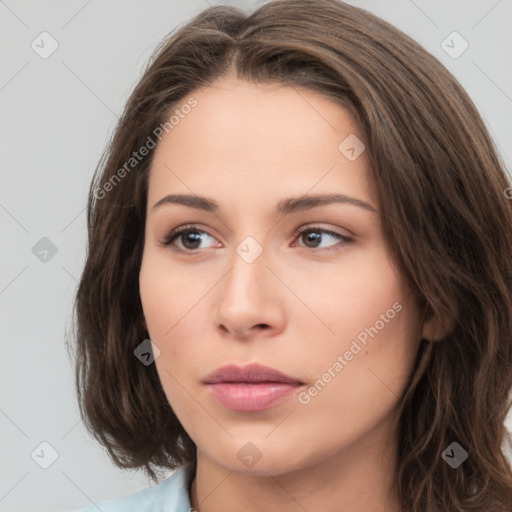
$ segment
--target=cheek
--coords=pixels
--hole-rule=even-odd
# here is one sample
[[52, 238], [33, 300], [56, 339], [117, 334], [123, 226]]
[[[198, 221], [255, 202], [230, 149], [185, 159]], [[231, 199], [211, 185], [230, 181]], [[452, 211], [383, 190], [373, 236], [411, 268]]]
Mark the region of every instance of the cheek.
[[[383, 246], [374, 245], [372, 248], [364, 247], [347, 255], [341, 266], [329, 275], [321, 276], [304, 294], [307, 298], [307, 304], [324, 322], [331, 330], [331, 337], [340, 341], [338, 349], [343, 349], [343, 344], [359, 335], [364, 344], [365, 337], [371, 339], [366, 330], [377, 325], [378, 332], [389, 332], [394, 324], [393, 320], [402, 314], [397, 311], [409, 299], [401, 278], [391, 265]], [[325, 338], [330, 335], [325, 329]], [[380, 319], [384, 314], [384, 320]]]
[[178, 385], [173, 376], [180, 382], [194, 374], [194, 370], [201, 362], [198, 357], [200, 349], [197, 345], [204, 336], [205, 301], [198, 301], [205, 292], [200, 285], [195, 287], [191, 283], [190, 276], [182, 272], [169, 272], [169, 260], [163, 255], [150, 252], [143, 257], [139, 278], [140, 297], [150, 339], [160, 349], [160, 354], [155, 363], [162, 382], [166, 383], [165, 390], [171, 392]]
[[[390, 264], [385, 252], [365, 253], [350, 268], [350, 272], [344, 270], [336, 280], [331, 280], [329, 285], [319, 287], [313, 307], [324, 313], [322, 319], [332, 332], [324, 328], [323, 343], [309, 343], [308, 364], [315, 381], [320, 380], [318, 388], [324, 396], [319, 402], [326, 400], [325, 405], [332, 400], [346, 410], [356, 406], [359, 401], [370, 401], [388, 398], [392, 401], [400, 395], [413, 367], [420, 339], [420, 325], [416, 310], [410, 294], [399, 275]], [[309, 332], [308, 339], [314, 339], [312, 325], [303, 324], [304, 332]], [[343, 397], [340, 402], [337, 396]]]
[[185, 315], [185, 303], [184, 299], [190, 286], [190, 282], [187, 282], [178, 272], [169, 272], [169, 262], [164, 255], [156, 254], [153, 250], [149, 250], [144, 253], [139, 276], [139, 282], [140, 296], [145, 319], [150, 333], [154, 341], [167, 339], [172, 334], [172, 330], [178, 319]]
[[150, 333], [155, 332], [155, 321], [159, 318], [163, 317], [161, 309], [164, 303], [161, 299], [165, 286], [164, 279], [157, 279], [158, 275], [164, 276], [163, 269], [159, 268], [158, 262], [147, 249], [148, 240], [145, 241], [146, 247], [144, 251], [139, 274], [139, 289], [141, 302], [144, 315]]
[[[311, 426], [320, 425], [325, 439], [337, 439], [342, 438], [349, 443], [365, 433], [369, 432], [386, 419], [391, 419], [405, 390], [414, 365], [419, 339], [417, 327], [411, 319], [415, 313], [402, 303], [402, 308], [376, 335], [374, 330], [365, 331], [365, 322], [357, 326], [352, 322], [352, 332], [367, 334], [366, 344], [360, 342], [357, 336], [341, 336], [335, 346], [322, 354], [318, 352], [307, 359], [312, 368], [309, 386], [301, 396], [301, 405], [299, 409], [300, 421]], [[375, 323], [375, 315], [371, 314], [365, 318], [373, 319], [371, 325]], [[384, 305], [389, 306], [385, 300]]]

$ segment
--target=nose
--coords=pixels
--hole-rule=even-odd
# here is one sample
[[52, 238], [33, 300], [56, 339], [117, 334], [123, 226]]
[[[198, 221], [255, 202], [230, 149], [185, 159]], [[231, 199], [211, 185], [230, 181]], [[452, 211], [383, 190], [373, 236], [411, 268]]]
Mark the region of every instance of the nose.
[[239, 340], [249, 340], [256, 336], [271, 337], [284, 330], [285, 318], [284, 314], [286, 295], [286, 288], [276, 275], [276, 271], [268, 266], [268, 260], [264, 250], [254, 261], [249, 262], [234, 251], [231, 268], [222, 281], [223, 285], [218, 287], [218, 305], [216, 309], [216, 324], [224, 337], [228, 334]]

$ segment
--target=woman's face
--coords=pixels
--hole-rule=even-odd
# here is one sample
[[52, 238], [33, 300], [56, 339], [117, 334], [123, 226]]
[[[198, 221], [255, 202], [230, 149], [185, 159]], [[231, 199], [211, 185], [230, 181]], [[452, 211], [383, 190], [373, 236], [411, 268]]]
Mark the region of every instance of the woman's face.
[[[140, 275], [141, 301], [150, 338], [161, 352], [154, 362], [169, 402], [203, 458], [230, 471], [279, 474], [311, 466], [330, 458], [388, 449], [393, 446], [397, 405], [408, 381], [423, 332], [413, 298], [393, 265], [383, 237], [378, 199], [362, 142], [363, 134], [347, 111], [330, 100], [307, 90], [275, 85], [260, 85], [224, 79], [193, 93], [195, 107], [182, 109], [155, 150], [149, 181], [145, 243]], [[243, 368], [256, 362], [291, 377], [288, 383], [269, 373], [243, 373]], [[242, 375], [223, 375], [215, 385], [209, 375], [228, 364], [242, 368]], [[160, 244], [172, 231], [185, 225], [193, 229], [164, 246]], [[159, 201], [170, 195], [192, 196], [188, 201]], [[335, 195], [341, 200], [320, 201], [316, 199]]]

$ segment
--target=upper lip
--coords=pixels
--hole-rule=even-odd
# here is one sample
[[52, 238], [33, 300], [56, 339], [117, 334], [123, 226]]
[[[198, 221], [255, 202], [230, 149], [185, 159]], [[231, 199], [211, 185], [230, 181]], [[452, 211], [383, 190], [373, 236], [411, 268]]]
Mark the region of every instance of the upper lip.
[[221, 367], [210, 374], [202, 381], [206, 384], [223, 383], [231, 382], [234, 383], [240, 382], [244, 383], [249, 382], [257, 383], [270, 382], [276, 382], [296, 384], [302, 384], [302, 382], [279, 371], [269, 367], [254, 363], [241, 367], [233, 364]]

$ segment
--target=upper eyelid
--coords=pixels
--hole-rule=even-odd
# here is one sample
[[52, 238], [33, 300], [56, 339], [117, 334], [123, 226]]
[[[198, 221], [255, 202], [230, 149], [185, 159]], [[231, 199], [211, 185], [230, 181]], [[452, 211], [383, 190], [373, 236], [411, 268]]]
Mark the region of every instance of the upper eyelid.
[[[350, 237], [356, 235], [346, 228], [338, 228], [345, 230], [348, 234], [344, 235], [343, 233], [337, 233], [335, 228], [326, 227], [321, 225], [323, 222], [313, 222], [302, 225], [293, 231], [293, 235], [294, 234], [300, 231], [311, 229], [316, 229], [331, 232], [338, 235]], [[207, 234], [216, 237], [210, 233], [209, 228], [204, 228], [200, 227], [200, 223], [187, 223], [172, 229], [165, 232], [167, 235], [184, 231], [191, 230], [196, 230]]]
[[[202, 234], [206, 234], [211, 237], [217, 240], [217, 237], [213, 235], [206, 229], [201, 228], [198, 224], [188, 223], [181, 226], [179, 226], [167, 232], [164, 236], [162, 242], [168, 245], [175, 242], [181, 234], [193, 231], [197, 231]], [[336, 230], [318, 225], [322, 223], [309, 223], [298, 228], [293, 231], [293, 235], [296, 237], [300, 236], [303, 232], [311, 230], [317, 230], [338, 237], [342, 240], [354, 240], [355, 236], [351, 233], [348, 235], [336, 232]], [[173, 238], [172, 242], [165, 243]]]

